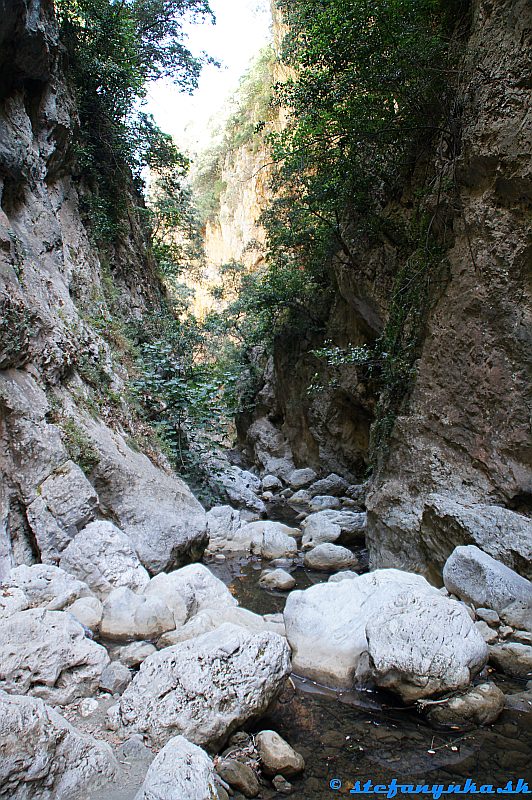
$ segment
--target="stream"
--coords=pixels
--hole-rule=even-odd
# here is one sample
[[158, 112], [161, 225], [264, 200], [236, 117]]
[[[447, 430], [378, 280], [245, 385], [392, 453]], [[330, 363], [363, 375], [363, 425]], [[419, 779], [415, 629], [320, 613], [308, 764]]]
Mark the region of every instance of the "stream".
[[[305, 757], [306, 768], [302, 778], [292, 781], [295, 791], [292, 797], [317, 799], [349, 795], [354, 782], [372, 780], [373, 784], [389, 784], [394, 777], [400, 784], [439, 784], [462, 783], [468, 778], [482, 785], [505, 786], [508, 780], [532, 780], [532, 721], [529, 715], [506, 710], [492, 726], [466, 730], [437, 730], [424, 721], [417, 713], [401, 706], [397, 699], [381, 691], [338, 692], [292, 675], [293, 688], [284, 692], [268, 715], [257, 723], [255, 730], [274, 729]], [[222, 564], [206, 559], [207, 566], [226, 583], [242, 606], [260, 614], [278, 613], [283, 610], [287, 594], [263, 590], [258, 583], [262, 569], [270, 564], [259, 557], [226, 558]], [[315, 583], [326, 581], [329, 574], [309, 571], [299, 564], [293, 572], [297, 589], [304, 589]], [[524, 683], [491, 673], [505, 690], [523, 691]], [[361, 564], [367, 563], [367, 552], [358, 551]]]

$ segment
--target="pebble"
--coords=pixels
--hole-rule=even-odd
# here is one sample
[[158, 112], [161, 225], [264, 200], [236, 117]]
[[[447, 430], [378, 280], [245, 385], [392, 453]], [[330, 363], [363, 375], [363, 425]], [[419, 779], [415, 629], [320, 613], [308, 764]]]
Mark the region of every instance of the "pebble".
[[507, 625], [504, 625], [499, 628], [499, 633], [501, 637], [506, 638], [509, 636], [513, 633], [513, 629], [512, 627]]
[[293, 787], [282, 775], [278, 775], [273, 778], [272, 784], [276, 791], [281, 794], [286, 795], [291, 795], [293, 791]]
[[248, 798], [255, 798], [259, 792], [259, 783], [254, 771], [246, 764], [240, 762], [235, 759], [222, 759], [216, 766], [216, 771], [223, 780], [232, 787], [242, 792]]
[[99, 707], [98, 701], [93, 698], [85, 698], [80, 702], [79, 709], [80, 716], [84, 718], [91, 716]]
[[481, 607], [476, 609], [476, 614], [478, 618], [488, 624], [488, 625], [497, 627], [500, 623], [500, 619], [498, 613], [491, 609]]

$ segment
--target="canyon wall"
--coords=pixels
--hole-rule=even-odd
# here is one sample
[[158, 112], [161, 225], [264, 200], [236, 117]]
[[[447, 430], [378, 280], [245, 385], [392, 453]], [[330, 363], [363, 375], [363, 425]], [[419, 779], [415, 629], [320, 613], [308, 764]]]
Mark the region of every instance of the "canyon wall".
[[0, 452], [2, 479], [0, 490], [0, 578], [15, 564], [39, 561], [56, 564], [69, 541], [92, 519], [110, 519], [130, 534], [146, 566], [153, 572], [201, 555], [206, 540], [204, 511], [183, 482], [175, 477], [155, 445], [146, 446], [153, 460], [139, 452], [150, 435], [129, 402], [127, 347], [120, 328], [120, 308], [132, 320], [160, 308], [164, 291], [146, 249], [146, 240], [136, 208], [142, 201], [131, 187], [122, 233], [102, 252], [90, 240], [80, 206], [90, 193], [76, 174], [73, 146], [77, 123], [76, 104], [64, 73], [66, 55], [61, 45], [51, 0], [15, 0], [3, 4], [0, 28], [0, 94]]

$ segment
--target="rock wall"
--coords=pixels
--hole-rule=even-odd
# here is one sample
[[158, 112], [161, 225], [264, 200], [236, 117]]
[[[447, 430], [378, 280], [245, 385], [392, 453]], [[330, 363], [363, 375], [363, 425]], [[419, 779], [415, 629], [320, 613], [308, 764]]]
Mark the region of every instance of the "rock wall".
[[158, 465], [128, 446], [141, 426], [128, 404], [126, 390], [128, 378], [119, 335], [114, 336], [113, 308], [122, 307], [134, 318], [159, 307], [163, 291], [146, 251], [144, 234], [138, 222], [135, 206], [141, 201], [131, 190], [128, 213], [129, 227], [104, 256], [91, 244], [80, 211], [80, 193], [89, 191], [73, 175], [72, 145], [77, 122], [75, 101], [64, 77], [63, 62], [65, 55], [59, 43], [53, 4], [47, 0], [16, 0], [1, 5], [0, 36], [0, 215], [0, 450], [2, 481], [0, 489], [0, 578], [15, 564], [42, 560], [54, 564], [74, 534], [94, 518], [109, 518], [123, 526], [144, 552], [145, 565], [153, 571], [199, 556], [205, 543], [205, 513], [184, 484], [165, 469], [165, 460], [154, 452]]
[[[444, 211], [453, 236], [448, 252], [448, 276], [433, 286], [433, 307], [427, 322], [413, 390], [393, 428], [388, 459], [371, 478], [367, 500], [369, 514], [368, 537], [372, 566], [396, 566], [422, 571], [438, 582], [445, 559], [457, 544], [475, 543], [525, 573], [532, 553], [532, 484], [530, 434], [531, 257], [529, 204], [531, 195], [529, 77], [530, 11], [525, 0], [477, 1], [472, 4], [472, 22], [456, 108], [461, 108], [459, 142], [445, 170], [456, 186], [456, 196]], [[273, 359], [267, 367], [254, 418], [243, 419], [239, 432], [250, 457], [256, 457], [261, 445], [252, 437], [259, 418], [266, 418], [278, 428], [296, 463], [363, 479], [375, 399], [353, 369], [345, 368], [338, 383], [311, 399], [306, 392], [318, 364], [309, 351], [321, 342], [296, 336], [277, 342]], [[357, 269], [333, 264], [334, 301], [325, 314], [325, 337], [340, 346], [374, 341], [384, 327], [397, 263], [397, 250], [392, 240], [384, 240], [380, 246], [370, 248], [360, 241], [351, 242]], [[407, 216], [415, 176], [393, 212]]]

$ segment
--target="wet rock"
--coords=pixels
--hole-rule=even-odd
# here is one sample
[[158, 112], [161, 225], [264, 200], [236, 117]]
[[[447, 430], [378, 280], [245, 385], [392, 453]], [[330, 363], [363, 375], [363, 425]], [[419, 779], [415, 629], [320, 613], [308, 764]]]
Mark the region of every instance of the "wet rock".
[[489, 656], [490, 662], [503, 672], [509, 675], [522, 678], [529, 678], [532, 674], [532, 647], [524, 644], [509, 642], [490, 646], [489, 651]]
[[345, 494], [345, 493], [348, 488], [348, 482], [339, 475], [332, 473], [326, 477], [313, 483], [308, 490], [312, 497], [319, 496], [335, 496], [340, 497]]
[[257, 796], [260, 788], [256, 774], [251, 767], [235, 759], [225, 758], [217, 762], [216, 771], [221, 778], [228, 784], [242, 793], [246, 798], [253, 798]]
[[281, 775], [278, 775], [273, 778], [272, 783], [273, 786], [277, 792], [284, 795], [288, 795], [292, 794], [294, 790], [291, 784]]
[[530, 713], [532, 710], [532, 690], [528, 689], [527, 691], [510, 694], [505, 696], [505, 707], [506, 709], [520, 713]]
[[149, 581], [149, 575], [140, 562], [129, 537], [112, 523], [107, 521], [98, 521], [90, 524], [77, 534], [62, 554], [60, 564], [61, 568], [85, 582], [100, 599], [105, 599], [115, 588], [126, 587], [134, 591], [142, 591]]
[[37, 609], [32, 609], [16, 613], [3, 622], [0, 628], [0, 688], [12, 694], [29, 694], [40, 698], [53, 705], [65, 705], [79, 698], [95, 693], [103, 670], [110, 661], [105, 648], [87, 638], [83, 628], [69, 613]]
[[67, 800], [87, 796], [88, 792], [118, 775], [118, 765], [108, 744], [78, 732], [52, 708], [40, 700], [33, 698], [9, 695], [0, 690], [0, 788], [6, 798], [24, 798], [37, 797], [41, 800]]
[[479, 619], [492, 627], [496, 627], [500, 624], [500, 620], [499, 616], [496, 611], [486, 608], [481, 607], [476, 609], [476, 614]]
[[[395, 631], [388, 629], [386, 633], [386, 659], [396, 650], [412, 670], [430, 670], [432, 662], [441, 648], [443, 657], [436, 659], [436, 666], [445, 674], [454, 670], [458, 674], [459, 663], [466, 662], [459, 671], [462, 681], [469, 682], [469, 644], [463, 644], [460, 637], [471, 637], [475, 650], [486, 659], [487, 649], [464, 608], [459, 604], [444, 597], [421, 576], [393, 569], [386, 569], [364, 574], [353, 580], [344, 580], [316, 585], [304, 591], [293, 591], [288, 596], [284, 612], [288, 640], [293, 652], [293, 672], [333, 687], [352, 687], [356, 680], [364, 681], [371, 678], [366, 628], [379, 612], [387, 619], [396, 616], [396, 622], [401, 623], [401, 608], [407, 611], [409, 602], [394, 609], [395, 598], [416, 598], [412, 609], [418, 624], [403, 629], [400, 623]], [[425, 690], [438, 683], [426, 674]], [[436, 638], [430, 633], [437, 624], [440, 638]], [[421, 636], [419, 643], [413, 636]]]
[[304, 560], [304, 564], [307, 568], [324, 571], [334, 571], [354, 566], [358, 564], [358, 559], [351, 551], [346, 548], [330, 543], [324, 543], [317, 546], [305, 554]]
[[296, 491], [309, 487], [312, 483], [316, 481], [317, 476], [314, 470], [308, 468], [303, 469], [297, 469], [290, 473], [287, 481], [290, 487], [291, 488]]
[[406, 702], [466, 687], [486, 663], [488, 654], [486, 645], [463, 605], [446, 599], [438, 592], [414, 591], [410, 594], [398, 595], [375, 612], [367, 622], [366, 631], [371, 676], [378, 686], [395, 692]]
[[216, 781], [212, 761], [205, 752], [182, 736], [176, 736], [167, 743], [155, 758], [148, 769], [143, 785], [135, 797], [135, 800], [193, 800], [212, 800], [217, 797]]
[[277, 733], [271, 730], [266, 730], [258, 733], [255, 738], [256, 745], [260, 758], [262, 768], [266, 775], [281, 775], [289, 778], [299, 774], [305, 769], [305, 762], [302, 756], [298, 753]]
[[214, 631], [158, 652], [142, 663], [140, 670], [122, 696], [116, 709], [111, 715], [110, 723], [121, 728], [124, 735], [133, 732], [143, 733], [154, 746], [162, 746], [173, 736], [181, 734], [197, 744], [214, 748], [220, 747], [230, 734], [244, 723], [261, 715], [276, 696], [290, 671], [290, 653], [287, 643], [282, 637], [269, 632], [253, 634], [240, 627], [226, 623]]
[[124, 646], [115, 647], [110, 652], [111, 657], [117, 659], [128, 668], [136, 668], [147, 658], [151, 655], [156, 652], [156, 647], [151, 643], [144, 641], [137, 641]]
[[464, 726], [490, 725], [498, 718], [505, 705], [505, 695], [494, 683], [484, 683], [471, 688], [459, 696], [453, 697], [443, 702], [438, 701], [428, 704], [425, 708], [430, 721], [439, 725], [451, 726], [455, 725]]
[[267, 520], [250, 523], [240, 528], [231, 542], [227, 543], [227, 549], [235, 551], [248, 551], [263, 558], [272, 559], [295, 556], [297, 552], [297, 543], [295, 537], [299, 535], [300, 531], [277, 522]]
[[149, 596], [161, 598], [173, 612], [177, 624], [182, 624], [185, 620], [207, 608], [217, 608], [237, 605], [237, 600], [233, 597], [225, 584], [220, 580], [203, 564], [192, 564], [170, 573], [162, 573], [154, 577], [146, 588], [144, 593]]
[[21, 589], [14, 587], [5, 587], [0, 584], [0, 620], [5, 619], [13, 614], [27, 609], [30, 605], [28, 597]]
[[175, 628], [175, 623], [173, 615], [164, 602], [156, 596], [137, 595], [125, 586], [113, 591], [106, 600], [103, 607], [103, 615], [100, 627], [101, 635], [109, 639], [117, 641], [126, 641], [132, 639], [154, 639], [160, 636], [165, 632]]
[[282, 569], [275, 569], [275, 570], [263, 573], [259, 580], [259, 585], [265, 589], [283, 591], [289, 591], [295, 587], [296, 582], [291, 574]]
[[171, 646], [188, 640], [212, 631], [226, 623], [238, 625], [252, 632], [257, 633], [269, 630], [276, 633], [284, 634], [284, 627], [266, 621], [263, 617], [248, 610], [237, 606], [226, 606], [219, 609], [204, 609], [194, 616], [183, 626], [164, 634], [157, 642], [159, 649]]
[[124, 665], [117, 661], [112, 662], [103, 670], [99, 686], [101, 690], [114, 694], [118, 694], [122, 693], [132, 680], [132, 672]]
[[310, 515], [302, 522], [301, 527], [303, 533], [302, 544], [304, 549], [328, 542], [343, 544], [353, 544], [363, 542], [365, 537], [367, 522], [367, 515], [363, 512], [324, 510]]
[[443, 571], [443, 576], [446, 588], [454, 594], [478, 607], [487, 607], [500, 613], [507, 606], [513, 601], [518, 600], [532, 607], [532, 583], [521, 576], [474, 545], [457, 546], [446, 562]]
[[51, 610], [61, 610], [79, 598], [92, 596], [92, 592], [86, 584], [56, 566], [41, 564], [37, 564], [30, 566], [22, 565], [12, 569], [4, 583], [6, 587], [18, 588], [25, 593], [31, 607], [43, 606]]
[[66, 611], [71, 614], [81, 625], [88, 629], [93, 633], [98, 633], [103, 615], [103, 606], [100, 600], [95, 597], [82, 597], [66, 608]]
[[496, 641], [498, 637], [497, 631], [493, 630], [487, 623], [481, 620], [482, 621], [475, 622], [475, 626], [478, 631], [486, 643], [492, 643]]

